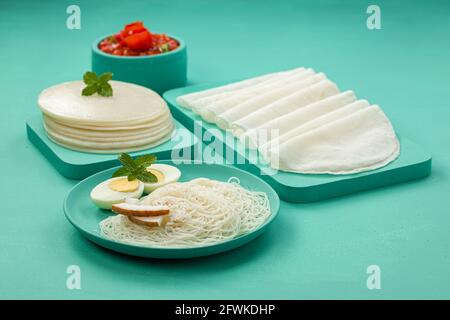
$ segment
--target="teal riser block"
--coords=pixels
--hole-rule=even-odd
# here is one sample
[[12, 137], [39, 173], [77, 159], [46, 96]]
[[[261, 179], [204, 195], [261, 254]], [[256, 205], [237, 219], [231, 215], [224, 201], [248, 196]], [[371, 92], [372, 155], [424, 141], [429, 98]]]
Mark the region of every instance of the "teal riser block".
[[[68, 178], [79, 180], [83, 179], [93, 174], [120, 164], [117, 158], [118, 154], [96, 154], [71, 150], [56, 144], [48, 138], [42, 123], [42, 118], [39, 114], [26, 121], [26, 128], [28, 139], [44, 156], [55, 168], [59, 173]], [[176, 121], [176, 130], [174, 136], [168, 141], [160, 145], [144, 150], [130, 153], [133, 157], [145, 154], [155, 154], [159, 160], [171, 159], [173, 149], [193, 150], [198, 142], [198, 139], [193, 135], [182, 125]]]
[[[202, 121], [200, 117], [189, 110], [180, 106], [176, 102], [176, 97], [185, 94], [221, 85], [226, 83], [213, 84], [189, 86], [168, 91], [163, 95], [168, 103], [174, 117], [201, 139], [207, 131], [213, 134], [214, 138], [224, 142], [222, 150], [215, 150], [224, 155], [233, 154], [234, 159], [245, 158], [245, 163], [236, 163], [235, 165], [240, 168], [259, 176], [271, 185], [277, 192], [281, 199], [289, 202], [302, 203], [312, 202], [404, 182], [427, 177], [431, 172], [432, 157], [415, 143], [400, 135], [401, 153], [397, 159], [386, 166], [379, 169], [361, 173], [347, 175], [311, 174], [304, 174], [284, 172], [280, 171], [273, 175], [262, 174], [271, 169], [257, 161], [257, 156], [248, 153], [237, 139], [223, 141], [224, 132], [213, 124], [202, 122], [201, 129], [194, 123]], [[221, 132], [220, 136], [213, 132]]]

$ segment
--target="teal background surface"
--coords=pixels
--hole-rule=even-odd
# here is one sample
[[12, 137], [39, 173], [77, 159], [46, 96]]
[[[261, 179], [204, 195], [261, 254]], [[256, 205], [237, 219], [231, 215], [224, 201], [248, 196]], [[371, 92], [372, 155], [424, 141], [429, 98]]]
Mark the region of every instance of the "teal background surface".
[[[366, 7], [374, 1], [240, 1], [236, 0], [222, 1], [9, 1], [0, 1], [0, 104], [2, 112], [0, 119], [0, 141], [2, 177], [0, 187], [2, 198], [0, 245], [0, 298], [55, 298], [70, 299], [93, 298], [155, 299], [166, 298], [335, 298], [339, 299], [450, 298], [450, 105], [450, 3], [446, 1], [375, 1], [382, 9], [382, 29], [371, 31], [366, 28]], [[143, 19], [149, 27], [179, 35], [185, 39], [189, 49], [188, 76], [190, 83], [221, 81], [299, 66], [308, 66], [324, 72], [343, 89], [354, 89], [357, 95], [382, 106], [397, 130], [429, 151], [433, 157], [433, 172], [427, 179], [311, 204], [282, 203], [279, 216], [266, 233], [251, 243], [237, 250], [217, 256], [183, 261], [159, 261], [128, 257], [101, 249], [82, 238], [65, 219], [62, 210], [62, 199], [76, 182], [62, 177], [26, 139], [25, 120], [37, 112], [36, 99], [41, 89], [63, 81], [78, 79], [90, 66], [90, 45], [97, 36], [121, 29], [123, 24], [137, 19]], [[82, 30], [66, 30], [66, 7], [71, 4], [80, 4], [82, 15]], [[81, 267], [81, 290], [68, 290], [66, 269], [70, 264]], [[374, 264], [381, 267], [381, 290], [368, 290], [366, 268]]]

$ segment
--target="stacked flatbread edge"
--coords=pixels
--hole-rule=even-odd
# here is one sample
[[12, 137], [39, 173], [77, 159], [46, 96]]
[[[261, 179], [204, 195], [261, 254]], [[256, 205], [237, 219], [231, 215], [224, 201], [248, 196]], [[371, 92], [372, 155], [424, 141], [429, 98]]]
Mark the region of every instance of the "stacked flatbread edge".
[[389, 120], [378, 105], [371, 105], [367, 100], [358, 100], [353, 91], [341, 92], [338, 87], [323, 74], [308, 68], [298, 68], [291, 70], [272, 73], [210, 89], [179, 96], [176, 103], [199, 115], [206, 121], [230, 131], [250, 148], [256, 148], [269, 163], [272, 168], [290, 172], [316, 174], [351, 174], [376, 169], [384, 166], [397, 158], [400, 152], [400, 144]]
[[117, 81], [110, 81], [113, 88], [113, 97], [91, 96], [82, 96], [81, 92], [84, 86], [83, 81], [74, 81], [56, 85], [44, 90], [39, 96], [38, 104], [43, 114], [43, 121], [46, 132], [49, 139], [64, 147], [78, 151], [94, 153], [114, 153], [138, 151], [158, 145], [169, 140], [174, 129], [174, 121], [165, 101], [153, 91], [144, 87], [128, 83]]

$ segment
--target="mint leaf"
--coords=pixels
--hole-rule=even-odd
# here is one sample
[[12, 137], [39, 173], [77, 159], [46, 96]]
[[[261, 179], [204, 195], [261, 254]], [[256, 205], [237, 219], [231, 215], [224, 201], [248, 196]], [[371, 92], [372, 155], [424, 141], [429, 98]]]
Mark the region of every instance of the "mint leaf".
[[147, 167], [151, 165], [152, 163], [156, 161], [157, 157], [153, 155], [145, 155], [138, 158], [134, 161], [137, 165], [143, 167]]
[[97, 82], [97, 76], [95, 72], [86, 72], [83, 77], [84, 84], [91, 85]]
[[127, 168], [131, 171], [133, 171], [137, 169], [138, 167], [130, 155], [126, 153], [122, 153], [118, 158], [119, 160], [125, 168]]
[[89, 85], [82, 90], [82, 95], [85, 96], [90, 96], [97, 92], [98, 89], [96, 84], [92, 84], [94, 85]]
[[132, 181], [137, 179], [137, 175], [135, 174], [132, 174], [128, 175], [127, 179], [128, 181]]
[[102, 83], [100, 90], [98, 90], [99, 95], [103, 96], [108, 97], [112, 96], [113, 91], [111, 85], [108, 83]]
[[156, 176], [150, 172], [146, 171], [145, 172], [141, 172], [141, 173], [137, 175], [137, 179], [145, 183], [154, 183], [158, 181]]
[[98, 81], [101, 82], [106, 82], [111, 80], [113, 76], [113, 73], [109, 72], [104, 72], [106, 73], [102, 73], [98, 78]]
[[148, 183], [152, 183], [158, 181], [157, 177], [152, 173], [145, 169], [150, 165], [156, 160], [156, 156], [152, 155], [145, 155], [138, 158], [134, 160], [130, 155], [126, 153], [121, 153], [118, 158], [122, 165], [122, 167], [117, 170], [113, 173], [112, 177], [127, 176], [128, 181], [131, 181], [137, 179], [143, 182]]
[[89, 71], [83, 75], [83, 81], [87, 86], [83, 89], [81, 94], [84, 96], [90, 96], [96, 93], [102, 96], [109, 97], [113, 95], [113, 90], [112, 86], [107, 82], [112, 79], [113, 73], [109, 72], [102, 73], [98, 78], [95, 72]]
[[127, 168], [123, 167], [120, 168], [114, 172], [112, 176], [113, 178], [115, 177], [128, 176], [130, 172]]

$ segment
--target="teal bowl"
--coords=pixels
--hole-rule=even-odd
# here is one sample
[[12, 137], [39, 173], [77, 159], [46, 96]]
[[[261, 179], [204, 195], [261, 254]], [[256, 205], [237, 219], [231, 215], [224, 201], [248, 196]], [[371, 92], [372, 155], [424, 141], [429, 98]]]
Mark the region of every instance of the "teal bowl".
[[171, 35], [167, 35], [176, 40], [180, 45], [178, 48], [172, 51], [156, 55], [144, 56], [118, 56], [105, 53], [98, 48], [99, 42], [109, 36], [104, 36], [95, 40], [92, 46], [92, 70], [98, 74], [105, 72], [113, 72], [113, 80], [118, 80], [133, 83], [147, 87], [161, 94], [165, 91], [175, 88], [185, 86], [187, 77], [187, 51], [185, 42], [178, 37]]

